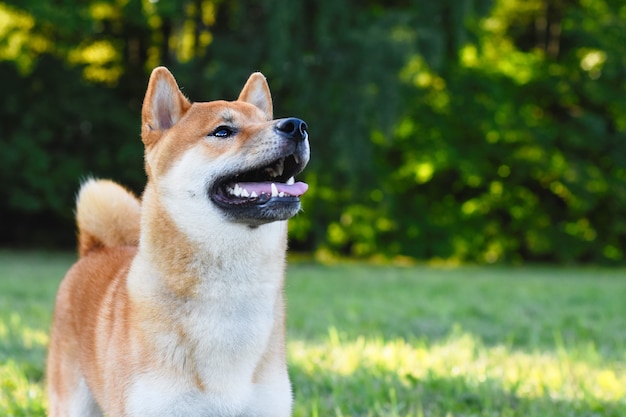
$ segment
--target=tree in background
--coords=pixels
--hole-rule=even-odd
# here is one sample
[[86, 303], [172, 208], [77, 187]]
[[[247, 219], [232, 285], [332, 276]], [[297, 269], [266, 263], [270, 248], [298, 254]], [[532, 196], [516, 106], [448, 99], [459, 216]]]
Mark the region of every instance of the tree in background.
[[626, 6], [617, 0], [447, 0], [439, 2], [406, 1], [216, 0], [156, 1], [91, 0], [75, 1], [23, 0], [18, 3], [0, 2], [0, 89], [4, 102], [0, 117], [0, 192], [4, 244], [68, 244], [73, 238], [70, 232], [72, 199], [80, 178], [90, 174], [112, 177], [139, 191], [144, 182], [139, 127], [139, 111], [149, 71], [156, 65], [168, 65], [192, 100], [232, 98], [251, 71], [261, 70], [270, 79], [277, 116], [295, 115], [306, 119], [311, 128], [313, 160], [304, 177], [312, 186], [304, 198], [305, 213], [292, 221], [292, 247], [328, 255], [434, 258], [485, 262], [530, 260], [584, 262], [623, 262], [626, 245], [626, 98]]
[[411, 246], [413, 256], [455, 258], [492, 262], [500, 260], [589, 261], [623, 260], [625, 242], [626, 166], [626, 103], [625, 6], [617, 1], [577, 1], [498, 1], [487, 15], [467, 22], [467, 27], [477, 36], [463, 43], [443, 66], [416, 56], [405, 66], [401, 78], [415, 93], [391, 136], [378, 135], [377, 140], [387, 149], [382, 163], [392, 161], [384, 190], [389, 199], [392, 225], [387, 244], [400, 246], [395, 250], [402, 253]]

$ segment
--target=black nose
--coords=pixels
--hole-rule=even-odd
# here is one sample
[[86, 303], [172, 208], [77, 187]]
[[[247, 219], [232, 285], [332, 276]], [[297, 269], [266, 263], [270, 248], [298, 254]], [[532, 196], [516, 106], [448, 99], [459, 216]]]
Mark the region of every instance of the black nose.
[[288, 138], [292, 139], [296, 141], [301, 141], [308, 138], [308, 128], [307, 123], [300, 119], [292, 117], [292, 118], [281, 119], [276, 123], [275, 128], [280, 134]]

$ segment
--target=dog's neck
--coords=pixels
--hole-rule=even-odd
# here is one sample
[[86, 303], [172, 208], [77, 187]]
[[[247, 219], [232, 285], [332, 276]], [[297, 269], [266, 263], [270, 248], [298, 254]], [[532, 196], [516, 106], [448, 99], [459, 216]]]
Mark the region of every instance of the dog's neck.
[[[149, 268], [153, 271], [149, 275], [154, 281], [149, 286], [153, 291], [168, 292], [175, 296], [186, 298], [200, 297], [212, 288], [224, 284], [225, 288], [238, 285], [269, 285], [277, 287], [282, 286], [285, 265], [287, 222], [275, 222], [252, 228], [245, 225], [222, 221], [212, 223], [213, 230], [203, 230], [202, 224], [197, 226], [192, 237], [185, 229], [185, 225], [178, 224], [152, 187], [147, 187], [143, 197], [142, 210], [142, 223], [139, 249], [134, 267]], [[143, 288], [148, 283], [141, 283]]]

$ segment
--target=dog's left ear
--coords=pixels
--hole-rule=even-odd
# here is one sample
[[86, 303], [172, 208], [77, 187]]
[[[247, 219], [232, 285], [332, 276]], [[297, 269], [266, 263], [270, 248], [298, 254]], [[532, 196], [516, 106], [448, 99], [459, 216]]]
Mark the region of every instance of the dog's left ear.
[[173, 76], [167, 68], [163, 67], [157, 67], [152, 72], [143, 104], [142, 111], [142, 139], [146, 145], [152, 142], [151, 138], [156, 135], [150, 134], [161, 132], [170, 128], [179, 121], [189, 108], [191, 104], [180, 90]]
[[273, 120], [273, 108], [270, 90], [268, 84], [264, 75], [259, 72], [256, 72], [251, 75], [242, 90], [237, 101], [247, 102], [254, 105], [263, 111], [266, 115], [268, 120]]

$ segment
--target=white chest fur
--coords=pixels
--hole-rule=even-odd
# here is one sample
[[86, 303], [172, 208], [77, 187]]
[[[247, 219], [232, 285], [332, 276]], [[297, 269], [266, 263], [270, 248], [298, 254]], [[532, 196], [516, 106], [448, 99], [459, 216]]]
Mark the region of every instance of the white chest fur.
[[[197, 258], [190, 265], [200, 277], [193, 297], [181, 298], [169, 293], [154, 259], [140, 251], [131, 268], [128, 283], [131, 300], [139, 305], [166, 306], [165, 309], [148, 309], [139, 322], [142, 335], [147, 335], [161, 362], [148, 373], [137, 375], [129, 391], [129, 415], [154, 416], [289, 416], [291, 407], [291, 390], [284, 359], [270, 359], [271, 364], [260, 377], [256, 373], [260, 362], [265, 360], [273, 338], [280, 337], [284, 341], [284, 335], [275, 333], [282, 324], [283, 311], [282, 288], [284, 268], [284, 247], [265, 241], [269, 234], [285, 236], [286, 222], [277, 222], [244, 232], [256, 235], [244, 242], [231, 240], [234, 236], [221, 235], [215, 247], [229, 250], [215, 250], [207, 259]], [[232, 256], [239, 248], [241, 256]]]
[[[203, 178], [204, 166], [191, 156], [181, 159], [155, 189], [147, 189], [143, 201], [144, 210], [153, 210], [149, 216], [145, 211], [142, 221], [147, 222], [165, 216], [171, 220], [172, 236], [142, 234], [138, 254], [132, 265], [128, 280], [128, 286], [131, 302], [148, 309], [138, 308], [138, 330], [148, 342], [160, 362], [149, 371], [136, 375], [128, 393], [130, 416], [272, 416], [277, 417], [291, 415], [291, 390], [284, 359], [283, 309], [282, 288], [284, 277], [287, 221], [274, 222], [254, 228], [225, 221], [221, 213], [213, 208], [206, 198], [207, 180], [195, 182], [183, 181], [184, 177]], [[171, 291], [179, 282], [177, 275], [194, 282], [182, 288], [190, 293], [182, 295]], [[154, 225], [143, 224], [142, 231], [155, 231]], [[165, 251], [160, 244], [170, 245]], [[178, 238], [181, 244], [171, 245]]]

